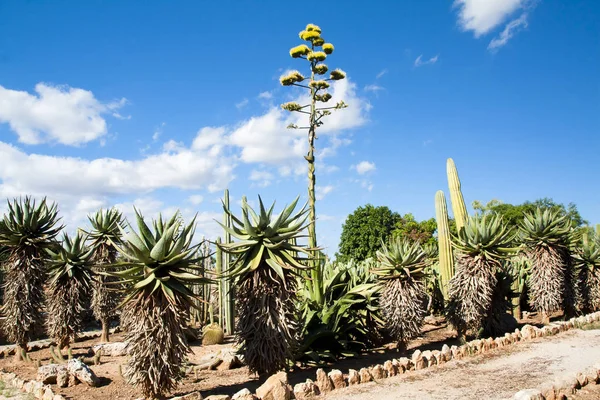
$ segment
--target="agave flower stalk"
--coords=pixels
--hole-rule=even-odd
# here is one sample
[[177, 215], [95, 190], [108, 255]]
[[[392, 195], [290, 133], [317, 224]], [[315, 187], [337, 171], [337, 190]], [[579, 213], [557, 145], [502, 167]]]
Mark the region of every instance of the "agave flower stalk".
[[538, 207], [534, 212], [525, 214], [524, 218], [520, 226], [521, 241], [525, 249], [525, 253], [531, 264], [531, 269], [529, 277], [530, 303], [535, 310], [542, 313], [544, 322], [548, 323], [550, 314], [564, 307], [566, 314], [572, 313], [575, 301], [574, 296], [574, 291], [571, 285], [572, 266], [568, 248], [570, 239], [571, 223], [569, 219], [550, 209], [543, 209]]
[[294, 213], [298, 198], [283, 210], [277, 218], [273, 217], [274, 203], [267, 211], [259, 196], [260, 214], [256, 213], [243, 198], [241, 219], [236, 217], [229, 208], [223, 205], [224, 210], [232, 219], [232, 227], [220, 225], [238, 241], [231, 243], [218, 244], [224, 251], [237, 257], [226, 270], [226, 276], [233, 281], [236, 288], [236, 303], [239, 319], [236, 325], [236, 337], [241, 346], [239, 350], [252, 373], [270, 374], [285, 368], [293, 358], [299, 346], [300, 332], [300, 325], [297, 319], [296, 278], [301, 275], [301, 271], [310, 268], [306, 265], [307, 259], [300, 256], [308, 256], [312, 249], [290, 243], [296, 238], [305, 237], [302, 231], [306, 228], [307, 210], [304, 206], [299, 212]]
[[[333, 52], [334, 46], [330, 43], [326, 43], [322, 37], [320, 27], [313, 24], [308, 24], [305, 29], [299, 33], [299, 38], [309, 43], [294, 47], [290, 51], [290, 57], [307, 60], [310, 68], [310, 79], [307, 84], [302, 83], [305, 79], [303, 75], [296, 71], [282, 77], [280, 81], [283, 86], [295, 86], [304, 88], [310, 92], [310, 103], [304, 105], [287, 103], [282, 105], [283, 109], [308, 115], [308, 126], [304, 127], [308, 132], [308, 152], [305, 158], [308, 164], [308, 188], [309, 210], [309, 248], [317, 248], [317, 241], [315, 225], [316, 221], [315, 192], [316, 183], [315, 166], [315, 149], [316, 129], [323, 124], [322, 118], [331, 114], [331, 110], [338, 110], [348, 106], [342, 101], [338, 102], [335, 106], [325, 107], [319, 107], [318, 104], [328, 102], [332, 96], [325, 92], [329, 86], [328, 82], [344, 79], [346, 74], [338, 69], [331, 72], [329, 78], [322, 77], [329, 70], [322, 62]], [[316, 261], [313, 265], [312, 278], [316, 284], [312, 285], [316, 291], [314, 295], [321, 304], [323, 300], [322, 275], [322, 263], [318, 262], [318, 252], [313, 255]], [[289, 128], [300, 129], [296, 124], [291, 124]]]
[[128, 382], [140, 388], [144, 396], [151, 398], [159, 397], [173, 390], [182, 377], [181, 370], [184, 364], [186, 355], [191, 351], [184, 334], [184, 330], [189, 318], [189, 311], [195, 304], [196, 297], [188, 285], [202, 284], [210, 282], [204, 277], [188, 271], [201, 271], [202, 256], [198, 250], [202, 243], [192, 244], [195, 227], [195, 219], [188, 225], [184, 225], [178, 211], [168, 221], [159, 216], [153, 223], [153, 230], [148, 226], [136, 208], [137, 231], [130, 225], [122, 244], [113, 243], [124, 259], [114, 267], [127, 269], [109, 273], [127, 285], [123, 302], [124, 312], [135, 318], [128, 318], [128, 332], [125, 339], [128, 343], [130, 356], [124, 375]]
[[94, 216], [87, 216], [92, 228], [87, 234], [90, 245], [93, 249], [94, 270], [99, 273], [95, 277], [93, 285], [92, 302], [92, 309], [95, 317], [101, 322], [102, 328], [101, 342], [109, 342], [109, 329], [111, 321], [116, 315], [116, 309], [120, 300], [119, 291], [113, 290], [106, 285], [110, 282], [115, 282], [116, 278], [101, 273], [106, 271], [106, 265], [109, 266], [117, 262], [118, 252], [113, 243], [121, 244], [121, 230], [124, 225], [122, 213], [118, 209], [112, 209], [98, 211]]
[[420, 334], [423, 321], [426, 314], [429, 297], [426, 292], [425, 283], [425, 270], [427, 266], [427, 256], [418, 242], [411, 243], [405, 239], [397, 238], [388, 247], [382, 242], [382, 250], [377, 251], [378, 267], [372, 271], [379, 276], [383, 287], [380, 302], [381, 309], [391, 335], [398, 343], [399, 349], [405, 350], [409, 340]]
[[514, 235], [500, 217], [494, 215], [490, 216], [481, 216], [469, 217], [465, 225], [453, 239], [452, 244], [456, 251], [456, 272], [449, 284], [449, 296], [448, 315], [450, 320], [462, 337], [469, 328], [478, 331], [483, 327], [484, 320], [491, 312], [498, 279], [497, 274], [502, 268], [502, 261], [511, 256], [517, 249], [512, 247]]
[[29, 197], [8, 202], [9, 213], [0, 221], [0, 246], [4, 246], [7, 258], [4, 264], [6, 273], [4, 281], [4, 303], [2, 307], [2, 313], [5, 317], [2, 326], [4, 332], [8, 339], [17, 345], [16, 358], [20, 360], [22, 352], [26, 352], [28, 341], [32, 339], [34, 328], [42, 324], [43, 286], [46, 281], [46, 264], [48, 257], [46, 250], [57, 246], [56, 237], [62, 228], [58, 223], [59, 219], [56, 204], [48, 205], [45, 198], [38, 204]]
[[49, 287], [47, 333], [58, 344], [58, 352], [62, 348], [67, 348], [75, 341], [77, 333], [83, 328], [85, 313], [88, 308], [92, 285], [93, 248], [85, 246], [86, 237], [80, 231], [72, 239], [64, 233], [63, 245], [56, 253], [51, 250], [47, 251], [52, 257], [49, 267], [50, 282]]

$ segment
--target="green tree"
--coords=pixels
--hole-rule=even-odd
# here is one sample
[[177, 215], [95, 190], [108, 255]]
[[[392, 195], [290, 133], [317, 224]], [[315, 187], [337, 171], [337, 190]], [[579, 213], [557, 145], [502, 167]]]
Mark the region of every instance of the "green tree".
[[556, 212], [561, 216], [565, 215], [570, 220], [573, 227], [578, 228], [588, 223], [583, 219], [574, 203], [570, 203], [566, 206], [563, 204], [557, 203], [550, 198], [541, 198], [532, 202], [528, 201], [518, 205], [507, 204], [495, 199], [484, 205], [480, 201], [475, 201], [471, 204], [477, 213], [482, 214], [496, 213], [502, 216], [505, 221], [511, 226], [515, 226], [523, 221], [525, 214], [535, 212], [537, 208], [543, 209], [549, 209], [554, 212]]
[[387, 206], [374, 206], [368, 203], [367, 205], [358, 207], [353, 213], [348, 216], [342, 227], [342, 232], [339, 247], [339, 252], [335, 255], [338, 261], [346, 262], [352, 259], [356, 261], [362, 261], [370, 257], [376, 258], [376, 252], [382, 248], [382, 241], [388, 241], [401, 218], [399, 214], [390, 210]]
[[396, 238], [404, 238], [412, 242], [419, 242], [424, 245], [427, 244], [435, 244], [436, 242], [434, 235], [437, 229], [437, 224], [435, 218], [431, 218], [427, 220], [419, 221], [416, 220], [412, 213], [408, 213], [403, 215], [396, 224], [392, 234]]

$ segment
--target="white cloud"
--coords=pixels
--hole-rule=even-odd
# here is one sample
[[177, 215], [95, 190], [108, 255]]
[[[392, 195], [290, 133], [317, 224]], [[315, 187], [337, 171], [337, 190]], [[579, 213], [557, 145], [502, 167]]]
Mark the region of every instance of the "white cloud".
[[[282, 175], [305, 172], [305, 163], [303, 157], [307, 151], [306, 131], [298, 129], [287, 129], [288, 124], [293, 123], [299, 126], [306, 126], [308, 117], [304, 114], [290, 113], [278, 107], [272, 107], [265, 114], [253, 117], [237, 125], [227, 136], [227, 143], [241, 151], [239, 157], [242, 162], [249, 163], [262, 163], [276, 165]], [[367, 101], [357, 96], [355, 84], [346, 79], [333, 82], [330, 91], [332, 98], [328, 104], [334, 104], [343, 99], [349, 106], [344, 109], [336, 111], [323, 119], [324, 125], [319, 128], [318, 133], [321, 138], [326, 137], [339, 136], [343, 130], [357, 127], [366, 123]], [[293, 100], [301, 104], [307, 104], [309, 99], [307, 94]]]
[[521, 29], [527, 28], [528, 24], [527, 21], [528, 13], [524, 13], [518, 18], [513, 20], [507, 24], [502, 32], [488, 44], [488, 49], [493, 51], [498, 49], [506, 44], [514, 35], [517, 32]]
[[258, 182], [258, 186], [263, 187], [269, 186], [274, 178], [273, 174], [267, 171], [263, 170], [252, 170], [250, 175], [249, 178], [251, 181]]
[[102, 115], [107, 114], [120, 115], [116, 111], [127, 103], [126, 99], [108, 103], [103, 103], [96, 99], [91, 91], [65, 86], [53, 86], [43, 83], [38, 83], [35, 87], [36, 94], [0, 87], [0, 123], [7, 123], [18, 136], [19, 142], [27, 144], [39, 144], [47, 142], [76, 146], [101, 138], [107, 134], [107, 124]]
[[198, 151], [208, 151], [211, 155], [215, 157], [219, 155], [224, 147], [227, 143], [227, 138], [225, 137], [226, 129], [225, 127], [204, 127], [199, 130], [192, 144], [192, 149]]
[[364, 90], [367, 92], [376, 92], [384, 90], [384, 88], [375, 84], [365, 85]]
[[187, 201], [193, 205], [198, 205], [202, 203], [204, 199], [205, 198], [201, 195], [197, 194], [193, 195], [192, 195], [187, 198]]
[[319, 214], [317, 217], [318, 220], [322, 222], [327, 221], [334, 221], [337, 219], [336, 217], [325, 214]]
[[363, 161], [354, 166], [354, 168], [358, 174], [363, 175], [369, 172], [376, 170], [376, 168], [375, 163], [367, 161]]
[[249, 100], [246, 98], [245, 98], [240, 102], [235, 104], [236, 108], [241, 109], [248, 105], [249, 104]]
[[152, 136], [152, 140], [156, 142], [162, 134], [163, 133], [163, 129], [166, 125], [165, 121], [164, 123], [163, 121], [155, 130]]
[[420, 55], [415, 59], [414, 64], [414, 66], [417, 67], [424, 66], [422, 65], [434, 64], [438, 61], [439, 55], [434, 56], [429, 59], [424, 61], [422, 58], [422, 55]]
[[386, 68], [381, 71], [376, 75], [376, 79], [380, 79], [382, 77], [386, 74], [388, 73], [388, 69]]
[[517, 10], [526, 6], [532, 2], [529, 0], [454, 0], [454, 6], [459, 8], [458, 21], [460, 27], [466, 31], [472, 31], [476, 38], [486, 34], [501, 24], [506, 20]]
[[332, 185], [329, 185], [325, 186], [316, 186], [315, 189], [315, 194], [316, 200], [321, 200], [328, 194], [333, 191], [334, 187]]
[[272, 92], [268, 91], [264, 91], [264, 92], [259, 93], [258, 98], [261, 99], [268, 100], [273, 98], [273, 96]]
[[18, 193], [47, 194], [63, 194], [97, 196], [113, 194], [142, 193], [165, 188], [222, 190], [233, 178], [234, 161], [225, 157], [213, 157], [208, 154], [183, 148], [176, 143], [166, 152], [147, 156], [138, 160], [126, 160], [111, 158], [102, 158], [90, 160], [73, 157], [61, 157], [27, 153], [9, 144], [0, 141], [0, 189], [11, 188]]
[[432, 139], [428, 139], [423, 142], [423, 146], [425, 146], [425, 147], [430, 145], [434, 142], [433, 141]]

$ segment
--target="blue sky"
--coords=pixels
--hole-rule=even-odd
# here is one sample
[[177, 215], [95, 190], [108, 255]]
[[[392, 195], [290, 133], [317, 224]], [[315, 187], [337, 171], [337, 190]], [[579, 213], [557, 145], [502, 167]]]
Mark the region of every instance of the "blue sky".
[[147, 217], [179, 208], [187, 217], [199, 212], [199, 232], [212, 238], [221, 232], [213, 219], [220, 218], [219, 197], [228, 186], [235, 202], [245, 195], [252, 201], [260, 193], [267, 202], [289, 203], [297, 194], [306, 199], [306, 142], [303, 132], [285, 130], [290, 117], [277, 106], [302, 95], [301, 91], [279, 86], [278, 77], [289, 69], [307, 69], [302, 61], [290, 59], [288, 49], [301, 43], [297, 34], [309, 22], [321, 26], [324, 38], [336, 46], [326, 64], [346, 71], [348, 79], [333, 86], [334, 100], [342, 99], [351, 106], [327, 118], [317, 141], [318, 239], [330, 255], [335, 252], [344, 219], [358, 206], [370, 203], [424, 219], [434, 216], [434, 192], [447, 190], [445, 166], [448, 156], [456, 161], [467, 203], [496, 199], [515, 203], [547, 196], [564, 203], [575, 202], [586, 220], [600, 224], [600, 178], [597, 169], [600, 140], [600, 7], [598, 1], [521, 0], [422, 1], [418, 2], [327, 2], [312, 12], [310, 4], [285, 5], [280, 2], [110, 1], [0, 1], [0, 199], [25, 194], [46, 195], [60, 204], [61, 213], [71, 229], [85, 224], [85, 216], [101, 207], [117, 205], [130, 214], [135, 203]]

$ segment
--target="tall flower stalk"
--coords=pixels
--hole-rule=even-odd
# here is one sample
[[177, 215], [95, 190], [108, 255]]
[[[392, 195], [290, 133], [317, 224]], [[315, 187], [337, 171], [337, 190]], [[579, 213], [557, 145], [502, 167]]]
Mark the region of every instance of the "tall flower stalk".
[[[296, 102], [289, 102], [281, 105], [284, 110], [308, 115], [308, 126], [299, 126], [292, 123], [287, 127], [293, 129], [306, 129], [308, 133], [308, 152], [305, 158], [308, 164], [308, 183], [309, 217], [310, 224], [308, 228], [309, 241], [308, 246], [313, 249], [317, 248], [316, 230], [315, 225], [316, 220], [315, 193], [316, 182], [315, 165], [315, 149], [316, 129], [323, 124], [322, 118], [331, 114], [331, 110], [336, 110], [348, 107], [342, 100], [330, 107], [320, 107], [319, 104], [328, 102], [333, 97], [326, 91], [330, 86], [329, 82], [344, 79], [346, 76], [344, 72], [338, 69], [331, 71], [328, 78], [323, 77], [328, 71], [328, 66], [323, 63], [329, 55], [333, 53], [334, 47], [331, 43], [326, 43], [321, 36], [321, 29], [313, 24], [308, 24], [305, 29], [299, 33], [298, 37], [309, 44], [302, 44], [290, 49], [290, 57], [306, 60], [309, 64], [310, 70], [310, 79], [307, 84], [302, 83], [307, 79], [298, 71], [292, 71], [281, 77], [280, 81], [283, 86], [295, 86], [304, 88], [310, 92], [310, 100], [308, 104], [302, 105]], [[316, 260], [311, 273], [311, 277], [315, 283], [313, 287], [317, 290], [314, 297], [321, 303], [323, 297], [321, 281], [322, 277], [321, 263], [318, 259], [319, 254], [316, 250], [314, 256]]]

